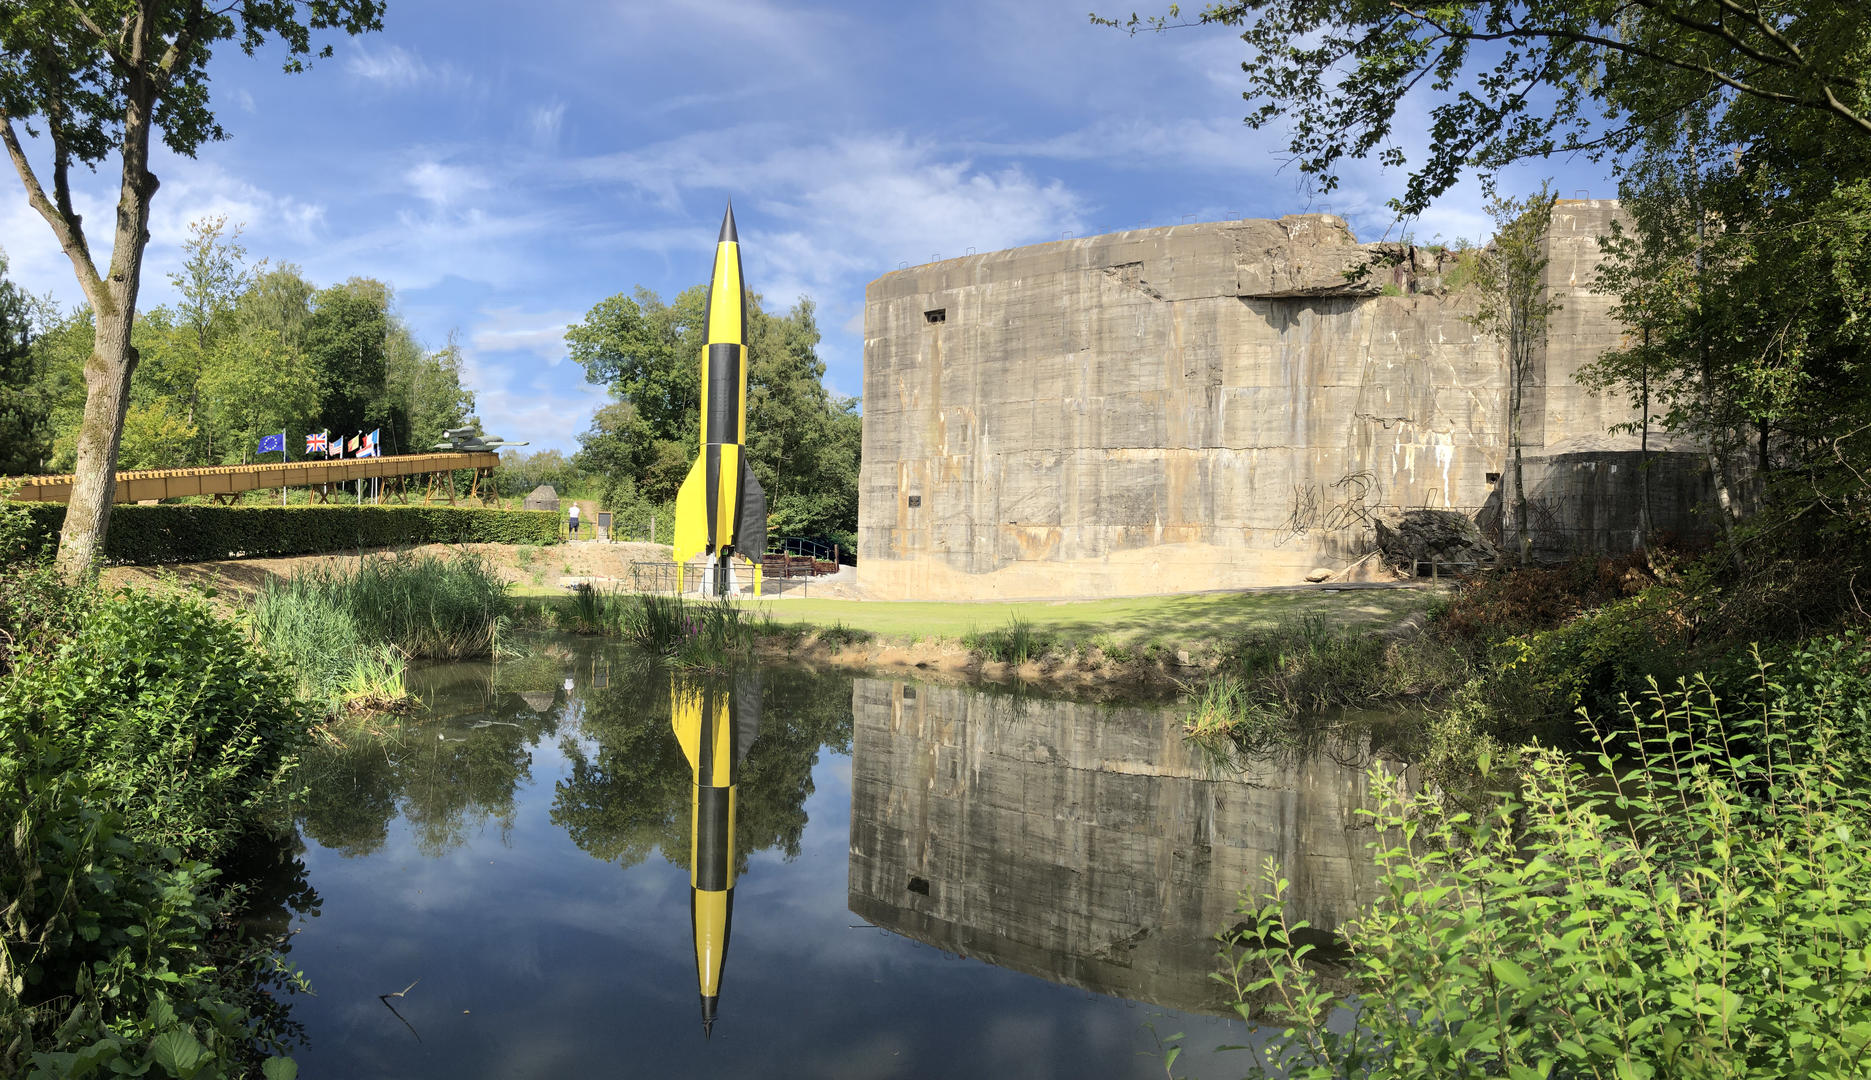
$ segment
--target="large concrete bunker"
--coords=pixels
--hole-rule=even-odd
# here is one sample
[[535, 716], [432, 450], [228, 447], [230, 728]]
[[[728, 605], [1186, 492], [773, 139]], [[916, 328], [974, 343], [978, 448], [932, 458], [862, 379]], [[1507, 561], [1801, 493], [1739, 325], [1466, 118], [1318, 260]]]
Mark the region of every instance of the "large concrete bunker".
[[[1138, 230], [975, 255], [886, 274], [867, 287], [859, 557], [864, 592], [875, 598], [1093, 597], [1298, 583], [1313, 566], [1342, 567], [1373, 550], [1373, 516], [1409, 508], [1449, 508], [1487, 521], [1507, 455], [1507, 373], [1502, 346], [1473, 327], [1474, 295], [1459, 286], [1453, 256], [1389, 245], [1397, 264], [1347, 276], [1385, 250], [1358, 243], [1342, 220], [1327, 214]], [[1627, 462], [1625, 443], [1605, 433], [1631, 416], [1628, 404], [1580, 389], [1572, 375], [1620, 339], [1608, 298], [1591, 288], [1615, 202], [1561, 200], [1549, 235], [1548, 289], [1558, 303], [1529, 383], [1524, 424], [1536, 541], [1546, 548], [1628, 546], [1637, 514], [1620, 508], [1630, 469], [1579, 482], [1578, 440]], [[1565, 463], [1542, 464], [1547, 446], [1566, 452]]]

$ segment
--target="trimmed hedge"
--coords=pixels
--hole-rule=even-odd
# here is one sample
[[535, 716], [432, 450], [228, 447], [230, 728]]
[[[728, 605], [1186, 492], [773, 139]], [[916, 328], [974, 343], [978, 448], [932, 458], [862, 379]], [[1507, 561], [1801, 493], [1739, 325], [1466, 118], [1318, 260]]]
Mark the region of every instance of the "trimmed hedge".
[[[341, 552], [365, 548], [402, 547], [433, 543], [553, 544], [560, 541], [558, 516], [551, 512], [432, 506], [316, 506], [270, 507], [198, 505], [118, 505], [111, 512], [106, 545], [106, 562], [118, 565], [148, 565], [254, 556], [277, 556]], [[27, 512], [43, 535], [43, 548], [55, 547], [67, 507], [56, 503], [14, 503]]]

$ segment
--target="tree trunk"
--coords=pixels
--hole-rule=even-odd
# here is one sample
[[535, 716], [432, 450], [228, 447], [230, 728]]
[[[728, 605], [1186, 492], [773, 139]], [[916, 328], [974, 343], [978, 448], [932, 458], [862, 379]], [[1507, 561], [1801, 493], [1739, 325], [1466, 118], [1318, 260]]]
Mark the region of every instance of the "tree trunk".
[[131, 380], [138, 356], [130, 344], [131, 318], [121, 310], [108, 316], [98, 314], [93, 353], [84, 366], [87, 395], [77, 446], [75, 476], [57, 555], [57, 567], [63, 579], [74, 583], [90, 573], [101, 560], [115, 488], [115, 468]]
[[126, 110], [122, 154], [122, 176], [110, 268], [99, 295], [92, 297], [96, 323], [93, 352], [85, 366], [87, 397], [77, 444], [75, 475], [56, 559], [56, 568], [63, 579], [74, 583], [94, 573], [103, 556], [115, 490], [115, 470], [131, 381], [139, 356], [131, 343], [151, 199], [159, 183], [147, 167], [153, 93], [147, 85], [133, 81]]
[[1523, 418], [1524, 386], [1527, 364], [1522, 355], [1528, 350], [1527, 333], [1517, 313], [1510, 317], [1509, 352], [1510, 398], [1509, 437], [1512, 463], [1513, 510], [1519, 567], [1527, 567], [1530, 561], [1530, 534], [1528, 530], [1528, 510], [1524, 482], [1522, 446], [1523, 442]]
[[1649, 565], [1648, 552], [1653, 529], [1651, 505], [1649, 437], [1649, 418], [1650, 398], [1648, 387], [1648, 368], [1650, 337], [1650, 328], [1646, 325], [1643, 332], [1644, 359], [1640, 369], [1640, 466], [1639, 549], [1646, 553], [1646, 564]]

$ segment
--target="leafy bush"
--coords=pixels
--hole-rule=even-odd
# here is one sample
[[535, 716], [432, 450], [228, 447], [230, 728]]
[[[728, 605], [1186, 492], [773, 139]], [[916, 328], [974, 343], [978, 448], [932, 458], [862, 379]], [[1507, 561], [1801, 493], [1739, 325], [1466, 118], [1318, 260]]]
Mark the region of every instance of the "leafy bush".
[[238, 628], [217, 616], [198, 600], [124, 591], [94, 604], [56, 652], [19, 670], [0, 696], [0, 726], [43, 739], [34, 752], [68, 759], [87, 779], [87, 798], [95, 804], [123, 814], [134, 839], [210, 858], [220, 853], [279, 806], [284, 781], [304, 737], [306, 718], [270, 662], [255, 652]]
[[286, 1040], [258, 983], [279, 973], [280, 963], [269, 951], [235, 948], [214, 938], [218, 870], [166, 848], [136, 841], [127, 834], [123, 815], [97, 809], [80, 775], [40, 769], [26, 772], [4, 770], [8, 795], [26, 799], [13, 807], [0, 841], [0, 885], [8, 899], [0, 921], [0, 1073], [38, 1077], [147, 1074], [207, 1078], [247, 1076], [256, 1057], [269, 1080], [296, 1074], [289, 1058], [267, 1056], [284, 1052]]
[[[283, 556], [441, 543], [549, 544], [559, 542], [558, 517], [550, 512], [433, 506], [296, 506], [126, 505], [113, 508], [106, 544], [105, 561], [122, 565], [148, 565], [254, 556]], [[41, 551], [54, 545], [66, 511], [63, 503], [21, 504], [32, 519]], [[11, 536], [0, 529], [0, 541]]]
[[1615, 758], [1609, 734], [1597, 759], [1608, 782], [1554, 749], [1529, 749], [1522, 788], [1481, 817], [1446, 812], [1432, 793], [1406, 797], [1379, 773], [1379, 899], [1345, 926], [1353, 992], [1336, 994], [1309, 957], [1308, 926], [1285, 915], [1287, 882], [1270, 862], [1247, 927], [1224, 937], [1225, 967], [1242, 1015], [1252, 1020], [1250, 1000], [1272, 994], [1287, 1024], [1258, 1049], [1250, 1075], [1304, 1078], [1464, 1076], [1551, 1077], [1843, 1077], [1860, 1075], [1871, 1036], [1871, 980], [1867, 979], [1871, 853], [1863, 843], [1871, 806], [1839, 764], [1831, 734], [1843, 726], [1835, 701], [1790, 687], [1761, 663], [1746, 697], [1724, 704], [1703, 680], [1622, 708], [1618, 727], [1636, 732], [1641, 753], [1633, 764]]
[[[13, 643], [13, 670], [0, 685], [0, 1021], [0, 1073], [57, 1076], [109, 1075], [246, 1076], [260, 1057], [281, 1050], [281, 1033], [257, 981], [282, 970], [270, 950], [243, 947], [214, 920], [225, 901], [210, 859], [227, 855], [241, 835], [283, 822], [289, 772], [306, 733], [303, 714], [241, 632], [195, 600], [128, 593], [105, 597], [88, 588], [59, 596], [44, 587], [50, 572], [16, 566], [0, 576], [0, 632]], [[291, 1061], [268, 1058], [262, 1069], [270, 1079], [292, 1075]]]

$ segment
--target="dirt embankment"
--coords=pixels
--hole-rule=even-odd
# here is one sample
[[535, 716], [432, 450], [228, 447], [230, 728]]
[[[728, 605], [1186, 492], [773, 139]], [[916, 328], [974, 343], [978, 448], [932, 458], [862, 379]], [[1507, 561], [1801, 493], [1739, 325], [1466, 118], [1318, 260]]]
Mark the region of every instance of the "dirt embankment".
[[1048, 656], [1017, 665], [984, 659], [952, 639], [925, 639], [912, 644], [878, 641], [851, 643], [812, 630], [795, 639], [780, 634], [762, 640], [756, 651], [763, 660], [798, 664], [816, 670], [828, 669], [871, 674], [898, 674], [917, 681], [956, 684], [996, 683], [1097, 701], [1147, 701], [1172, 699], [1207, 677], [1217, 664], [1213, 656], [1194, 656], [1185, 651], [1171, 655], [1114, 660], [1095, 648]]
[[[669, 546], [644, 543], [605, 543], [578, 541], [548, 546], [490, 544], [430, 544], [413, 549], [416, 553], [443, 555], [470, 553], [482, 558], [508, 583], [527, 588], [557, 588], [572, 580], [602, 579], [629, 582], [634, 563], [669, 564]], [[267, 579], [287, 579], [311, 567], [348, 566], [383, 552], [206, 561], [155, 567], [112, 567], [103, 572], [103, 581], [110, 586], [160, 587], [169, 583], [205, 587], [244, 598], [258, 591]]]

